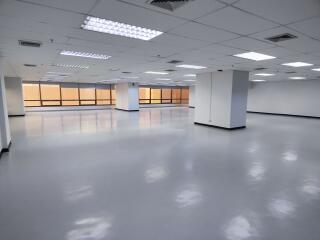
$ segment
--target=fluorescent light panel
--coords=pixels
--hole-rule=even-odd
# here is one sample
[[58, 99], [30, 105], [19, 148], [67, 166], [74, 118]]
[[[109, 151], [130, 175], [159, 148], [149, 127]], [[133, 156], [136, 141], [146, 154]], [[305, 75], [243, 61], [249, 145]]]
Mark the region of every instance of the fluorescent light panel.
[[196, 77], [196, 74], [185, 74], [187, 75], [183, 75], [186, 77]]
[[172, 79], [168, 78], [157, 78], [156, 80], [166, 81], [170, 81]]
[[307, 78], [305, 77], [300, 77], [296, 76], [298, 77], [289, 77], [289, 79], [298, 80], [302, 80]]
[[184, 64], [182, 65], [178, 65], [175, 67], [181, 68], [196, 69], [203, 69], [207, 68], [203, 66], [191, 65]]
[[147, 74], [163, 75], [167, 75], [169, 73], [165, 72], [161, 72], [149, 71], [144, 72]]
[[295, 67], [302, 67], [313, 66], [313, 64], [302, 62], [292, 62], [290, 63], [283, 63], [282, 65], [286, 66]]
[[255, 79], [250, 81], [254, 82], [265, 82], [267, 80], [257, 79]]
[[185, 80], [183, 81], [191, 82], [195, 82], [197, 80], [193, 80], [189, 79], [191, 80]]
[[311, 69], [314, 71], [320, 71], [320, 68], [314, 68], [316, 69]]
[[59, 67], [70, 68], [74, 68], [87, 69], [90, 67], [88, 66], [81, 65], [67, 64], [52, 64], [52, 66]]
[[252, 60], [257, 61], [273, 59], [277, 58], [273, 56], [272, 56], [259, 53], [255, 52], [244, 52], [246, 53], [237, 54], [232, 56], [243, 58]]
[[253, 75], [260, 76], [273, 76], [276, 74], [266, 73], [258, 73]]
[[81, 27], [86, 30], [89, 30], [98, 32], [111, 34], [125, 37], [143, 40], [147, 41], [152, 39], [162, 34], [163, 32], [135, 26], [127, 24], [99, 18], [90, 16], [87, 16], [86, 20], [85, 20], [83, 25]]
[[88, 58], [101, 59], [106, 60], [110, 58], [111, 56], [106, 55], [102, 54], [90, 53], [84, 52], [80, 52], [64, 50], [60, 52], [61, 55], [72, 56]]

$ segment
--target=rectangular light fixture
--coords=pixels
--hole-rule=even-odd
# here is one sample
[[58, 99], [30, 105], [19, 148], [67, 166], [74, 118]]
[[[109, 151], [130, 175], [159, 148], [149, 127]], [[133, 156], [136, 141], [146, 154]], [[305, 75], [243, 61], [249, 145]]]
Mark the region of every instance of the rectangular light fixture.
[[257, 79], [255, 79], [250, 81], [254, 82], [265, 82], [267, 80]]
[[106, 60], [110, 58], [111, 56], [106, 55], [102, 54], [90, 53], [84, 52], [80, 52], [64, 50], [60, 52], [61, 55], [72, 56], [88, 58], [101, 59]]
[[300, 77], [296, 76], [298, 77], [289, 77], [289, 79], [296, 80], [302, 80], [307, 78], [305, 77]]
[[207, 68], [203, 66], [191, 65], [184, 64], [182, 65], [178, 65], [175, 67], [181, 68], [196, 69], [203, 69]]
[[136, 76], [124, 76], [121, 78], [130, 79], [137, 79], [140, 77]]
[[111, 34], [125, 37], [143, 40], [147, 41], [152, 39], [162, 34], [163, 32], [135, 26], [127, 24], [99, 18], [90, 16], [87, 16], [86, 19], [81, 27], [86, 30], [89, 30], [98, 32]]
[[166, 81], [170, 81], [172, 79], [168, 78], [157, 78], [156, 80]]
[[185, 74], [187, 75], [183, 75], [186, 77], [196, 77], [196, 74]]
[[273, 76], [276, 74], [266, 73], [258, 73], [253, 75], [260, 76]]
[[165, 72], [161, 72], [149, 71], [144, 72], [147, 74], [163, 75], [167, 75], [169, 73]]
[[314, 68], [316, 69], [311, 69], [314, 71], [320, 71], [320, 68]]
[[70, 68], [74, 68], [87, 69], [90, 67], [88, 66], [82, 65], [66, 64], [53, 64], [51, 65], [57, 67]]
[[247, 52], [243, 53], [234, 55], [233, 56], [241, 58], [248, 59], [256, 61], [267, 60], [271, 59], [275, 59], [277, 57], [272, 56], [259, 53], [255, 52]]
[[195, 82], [197, 80], [193, 80], [189, 79], [191, 80], [185, 80], [183, 81], [191, 82]]
[[313, 64], [302, 62], [292, 62], [290, 63], [283, 63], [282, 65], [286, 66], [295, 67], [302, 67], [313, 66]]

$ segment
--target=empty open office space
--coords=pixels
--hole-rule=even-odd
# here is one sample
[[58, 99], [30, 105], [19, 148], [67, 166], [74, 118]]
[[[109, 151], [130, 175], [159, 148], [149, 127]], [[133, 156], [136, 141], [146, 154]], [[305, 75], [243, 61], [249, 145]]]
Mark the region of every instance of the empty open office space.
[[320, 0], [0, 0], [0, 240], [320, 240]]

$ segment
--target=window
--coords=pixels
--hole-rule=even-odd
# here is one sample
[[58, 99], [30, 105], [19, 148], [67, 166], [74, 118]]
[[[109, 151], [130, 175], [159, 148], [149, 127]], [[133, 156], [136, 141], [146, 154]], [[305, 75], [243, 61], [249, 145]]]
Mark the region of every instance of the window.
[[41, 102], [43, 106], [59, 106], [60, 104], [61, 97], [60, 94], [60, 86], [57, 84], [42, 84], [40, 85], [41, 97]]
[[111, 93], [109, 88], [103, 87], [100, 88], [100, 85], [99, 88], [96, 89], [96, 93], [97, 105], [109, 105], [110, 103], [111, 97]]
[[115, 89], [111, 89], [111, 100], [112, 98], [111, 104], [114, 105], [116, 104], [116, 93]]
[[181, 103], [181, 89], [172, 89], [172, 103], [179, 104], [177, 103]]
[[96, 103], [96, 97], [95, 88], [79, 88], [80, 96], [80, 105], [95, 105]]
[[157, 103], [161, 103], [161, 89], [151, 89], [151, 103], [155, 104]]
[[78, 106], [79, 104], [79, 95], [78, 88], [65, 87], [61, 87], [61, 91], [62, 105], [65, 106]]
[[24, 83], [26, 84], [23, 84], [23, 88], [24, 104], [25, 107], [41, 106], [40, 97], [40, 91], [39, 84], [28, 83]]
[[189, 100], [189, 89], [187, 88], [183, 88], [181, 94], [181, 103], [184, 104], [188, 104]]
[[171, 103], [171, 89], [165, 88], [163, 89], [162, 90], [162, 103]]
[[150, 88], [139, 88], [139, 102], [142, 104], [146, 104], [150, 103]]

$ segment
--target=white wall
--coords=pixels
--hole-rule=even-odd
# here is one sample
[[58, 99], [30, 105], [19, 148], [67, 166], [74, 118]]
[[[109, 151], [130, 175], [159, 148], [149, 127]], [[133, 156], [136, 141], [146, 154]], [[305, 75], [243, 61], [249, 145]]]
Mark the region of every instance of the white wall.
[[24, 115], [25, 113], [24, 108], [23, 95], [22, 82], [21, 78], [11, 77], [5, 77], [5, 85], [7, 102], [8, 112], [9, 116], [18, 115]]
[[116, 108], [119, 109], [131, 111], [135, 110], [139, 110], [139, 85], [136, 83], [119, 83], [121, 84], [116, 84]]
[[195, 107], [195, 86], [190, 86], [189, 89], [189, 107]]
[[289, 81], [269, 82], [253, 83], [249, 89], [248, 98], [248, 111], [271, 113], [282, 114], [286, 114], [308, 116], [320, 117], [320, 80], [293, 80]]

